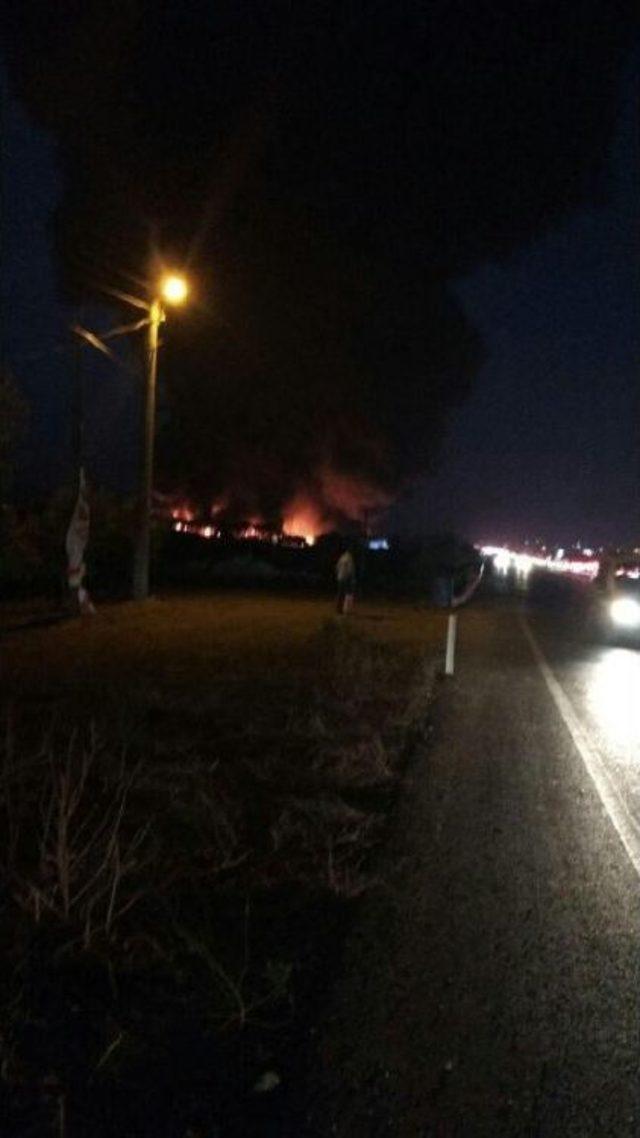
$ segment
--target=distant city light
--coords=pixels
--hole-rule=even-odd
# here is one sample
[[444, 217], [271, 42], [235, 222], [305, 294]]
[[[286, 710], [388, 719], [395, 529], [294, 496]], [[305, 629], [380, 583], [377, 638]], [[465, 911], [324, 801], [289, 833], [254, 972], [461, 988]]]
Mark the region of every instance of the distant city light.
[[527, 554], [518, 554], [514, 556], [515, 570], [522, 575], [528, 575], [533, 567], [535, 562], [534, 558]]
[[[493, 545], [482, 545], [481, 550], [482, 554], [493, 559], [495, 570], [504, 574], [513, 568], [520, 576], [527, 576], [533, 568], [544, 568], [555, 572], [568, 573], [578, 576], [593, 578], [599, 573], [600, 560], [592, 556], [584, 557], [585, 551], [579, 551], [574, 558], [564, 556], [566, 551], [560, 547], [552, 557], [544, 552], [544, 547], [540, 547], [540, 552], [537, 556], [529, 552], [513, 551], [507, 548]], [[637, 573], [640, 577], [640, 568]]]

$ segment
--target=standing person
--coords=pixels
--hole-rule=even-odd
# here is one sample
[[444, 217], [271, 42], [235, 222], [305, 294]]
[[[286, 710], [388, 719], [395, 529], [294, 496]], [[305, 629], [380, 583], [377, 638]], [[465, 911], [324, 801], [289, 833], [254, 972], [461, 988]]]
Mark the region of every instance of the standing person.
[[346, 548], [339, 558], [336, 564], [337, 596], [337, 612], [343, 616], [352, 608], [356, 582], [355, 563], [350, 549]]

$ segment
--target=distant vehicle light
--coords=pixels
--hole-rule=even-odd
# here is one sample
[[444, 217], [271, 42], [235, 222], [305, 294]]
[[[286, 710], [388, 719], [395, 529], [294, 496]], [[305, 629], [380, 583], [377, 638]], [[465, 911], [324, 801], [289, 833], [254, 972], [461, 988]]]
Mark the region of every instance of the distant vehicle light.
[[376, 538], [369, 540], [368, 545], [369, 550], [389, 550], [389, 544], [386, 538]]
[[621, 597], [612, 601], [610, 605], [610, 614], [612, 622], [619, 627], [628, 629], [640, 627], [640, 602], [627, 597]]
[[494, 557], [494, 565], [497, 570], [502, 573], [506, 573], [510, 567], [511, 561], [511, 554], [506, 550], [502, 550]]
[[524, 576], [528, 575], [532, 568], [534, 563], [533, 558], [527, 554], [519, 554], [515, 556], [515, 567], [517, 573]]

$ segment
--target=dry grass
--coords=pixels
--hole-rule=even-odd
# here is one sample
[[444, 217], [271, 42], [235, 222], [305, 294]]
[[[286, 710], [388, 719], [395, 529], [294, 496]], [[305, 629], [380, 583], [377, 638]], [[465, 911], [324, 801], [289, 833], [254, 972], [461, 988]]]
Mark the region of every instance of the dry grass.
[[[250, 677], [262, 683], [270, 679], [273, 668], [308, 676], [316, 661], [309, 653], [310, 641], [332, 617], [331, 599], [290, 598], [279, 596], [231, 593], [192, 597], [166, 597], [143, 605], [121, 604], [102, 607], [94, 618], [15, 634], [6, 640], [2, 657], [2, 690], [8, 695], [49, 699], [68, 696], [80, 703], [110, 690], [146, 690], [161, 699], [194, 695], [207, 697], [216, 683], [243, 682]], [[400, 604], [362, 603], [348, 620], [349, 627], [370, 639], [418, 656], [423, 652], [439, 651], [444, 637], [442, 615]]]
[[[146, 1054], [153, 1036], [153, 1017], [140, 994], [132, 1026], [130, 1010], [122, 1012], [117, 993], [134, 978], [141, 992], [161, 990], [164, 1018], [179, 1025], [203, 1018], [217, 1034], [268, 1022], [269, 1031], [290, 1022], [320, 898], [349, 903], [378, 882], [374, 856], [394, 786], [398, 785], [407, 739], [423, 728], [433, 688], [434, 649], [440, 642], [441, 618], [401, 606], [361, 605], [354, 619], [336, 620], [325, 601], [231, 595], [107, 607], [96, 618], [24, 633], [7, 640], [4, 731], [0, 777], [0, 915], [7, 934], [0, 947], [12, 979], [1, 995], [6, 1031], [1, 1056], [7, 1086], [24, 1063], [39, 1064], [23, 1054], [22, 1025], [35, 1017], [45, 1038], [56, 1035], [55, 1016], [33, 997], [39, 975], [57, 977], [62, 958], [71, 969], [107, 970], [112, 997], [86, 1012], [95, 1044], [84, 1053], [82, 1071], [65, 1069], [62, 1057], [53, 1063], [66, 1118], [76, 1108], [65, 1087], [118, 1078], [129, 1051]], [[291, 934], [287, 914], [309, 909], [304, 933]], [[29, 1076], [37, 1082], [52, 1073], [34, 1069]]]

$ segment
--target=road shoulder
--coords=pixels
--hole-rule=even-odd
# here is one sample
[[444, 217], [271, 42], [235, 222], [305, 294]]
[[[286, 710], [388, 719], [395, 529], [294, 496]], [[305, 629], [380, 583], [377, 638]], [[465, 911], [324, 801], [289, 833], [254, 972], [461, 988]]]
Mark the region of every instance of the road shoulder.
[[387, 887], [368, 899], [347, 948], [344, 970], [332, 998], [320, 1042], [317, 1076], [305, 1122], [305, 1134], [351, 1136], [503, 1135], [588, 1136], [637, 1134], [640, 1116], [637, 1072], [639, 1027], [637, 946], [640, 941], [640, 906], [637, 879], [549, 695], [513, 613], [486, 614], [483, 634], [469, 639], [466, 664], [441, 703], [433, 746], [412, 765], [390, 848]]

